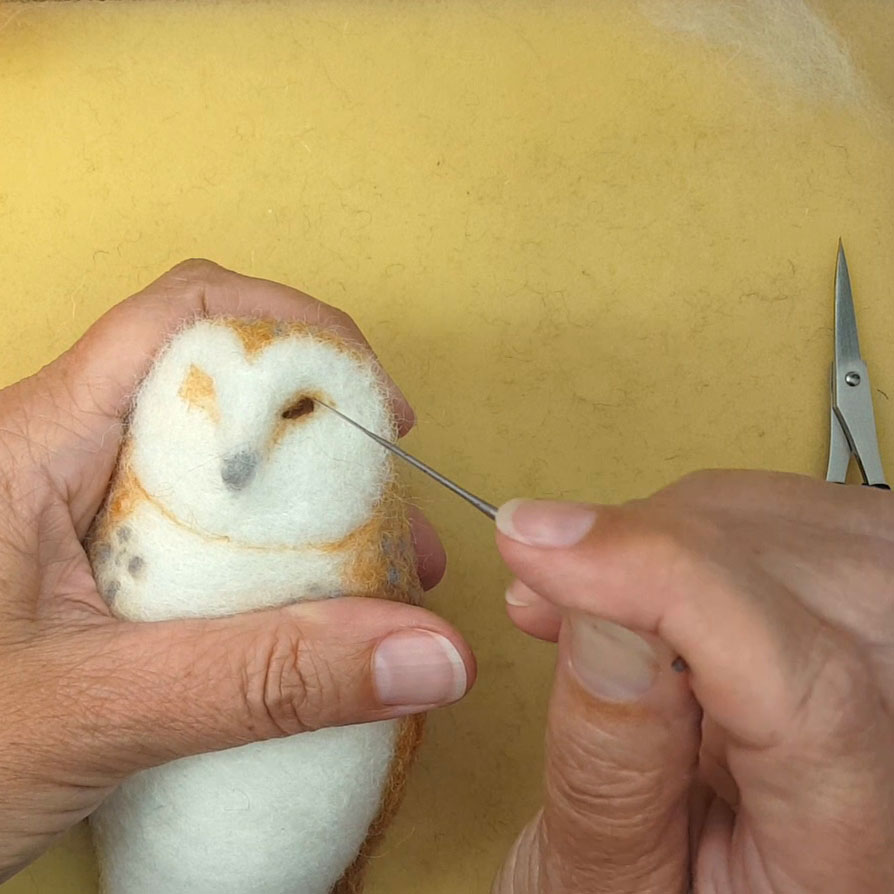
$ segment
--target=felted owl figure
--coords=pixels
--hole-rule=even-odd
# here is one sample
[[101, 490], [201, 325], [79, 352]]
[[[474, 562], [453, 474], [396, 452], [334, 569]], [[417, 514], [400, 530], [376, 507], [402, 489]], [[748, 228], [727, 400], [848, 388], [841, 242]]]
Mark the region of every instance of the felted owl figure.
[[[298, 601], [348, 594], [417, 601], [420, 593], [406, 517], [388, 452], [316, 401], [335, 407], [376, 433], [392, 439], [397, 432], [373, 361], [334, 335], [302, 325], [253, 320], [206, 319], [186, 327], [167, 344], [137, 392], [110, 492], [88, 539], [88, 550], [98, 587], [115, 616], [136, 621], [219, 616]], [[419, 741], [421, 718], [326, 729], [182, 759], [141, 772], [122, 784], [91, 818], [104, 894], [322, 894], [360, 892], [365, 860], [399, 801], [407, 765]]]

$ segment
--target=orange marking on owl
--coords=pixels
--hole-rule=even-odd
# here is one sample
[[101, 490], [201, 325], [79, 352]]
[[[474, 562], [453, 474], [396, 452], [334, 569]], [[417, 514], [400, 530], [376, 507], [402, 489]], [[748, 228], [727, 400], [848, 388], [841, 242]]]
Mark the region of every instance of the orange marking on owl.
[[246, 319], [222, 317], [212, 321], [231, 329], [241, 341], [246, 356], [251, 359], [276, 341], [295, 336], [308, 336], [325, 343], [338, 350], [352, 355], [362, 360], [368, 361], [369, 357], [355, 344], [348, 341], [332, 330], [317, 327], [302, 321], [279, 321], [264, 319]]
[[190, 407], [206, 412], [215, 423], [219, 422], [220, 417], [215, 386], [212, 377], [206, 372], [192, 363], [179, 389], [178, 394]]
[[145, 498], [145, 493], [131, 465], [132, 446], [127, 440], [122, 448], [118, 462], [118, 466], [108, 494], [106, 511], [102, 515], [103, 526], [107, 529], [115, 527], [132, 514], [136, 508]]
[[[343, 575], [343, 585], [346, 593], [377, 597], [414, 604], [421, 604], [422, 589], [418, 578], [410, 529], [399, 485], [393, 478], [371, 519], [336, 545], [354, 552]], [[354, 861], [333, 889], [333, 894], [361, 894], [369, 861], [381, 844], [385, 831], [396, 813], [404, 795], [408, 773], [422, 740], [425, 715], [421, 714], [401, 719], [388, 778], [384, 788], [378, 814], [371, 825], [366, 839]]]
[[421, 603], [421, 588], [419, 583], [411, 534], [398, 485], [393, 479], [370, 519], [342, 540], [326, 546], [327, 551], [346, 551], [349, 557], [342, 578], [344, 591], [353, 595], [375, 597], [416, 604]]
[[268, 346], [284, 334], [282, 325], [268, 320], [250, 320], [228, 319], [225, 324], [240, 338], [246, 356], [250, 358]]

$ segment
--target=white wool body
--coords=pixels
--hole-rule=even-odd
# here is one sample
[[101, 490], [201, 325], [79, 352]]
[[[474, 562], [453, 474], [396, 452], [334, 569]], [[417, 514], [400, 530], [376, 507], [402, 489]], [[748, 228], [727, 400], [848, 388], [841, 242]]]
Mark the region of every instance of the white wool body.
[[394, 742], [394, 723], [389, 721], [324, 730], [183, 759], [140, 773], [121, 786], [94, 816], [93, 824], [102, 864], [103, 889], [111, 894], [326, 894], [356, 855], [379, 808], [382, 786], [388, 773]]
[[[327, 401], [375, 432], [390, 438], [396, 435], [384, 392], [372, 364], [336, 343], [311, 334], [289, 333], [261, 345], [248, 345], [236, 326], [205, 320], [179, 333], [162, 354], [138, 393], [119, 474], [127, 481], [98, 524], [103, 535], [91, 551], [98, 586], [118, 616], [143, 621], [195, 616], [215, 616], [344, 593], [344, 574], [352, 558], [349, 536], [370, 520], [390, 481], [390, 461], [382, 448], [320, 405], [285, 419], [306, 394]], [[356, 856], [379, 809], [395, 746], [396, 722], [386, 722], [330, 729], [182, 759], [140, 773], [120, 786], [92, 817], [105, 892], [120, 894], [327, 894]]]

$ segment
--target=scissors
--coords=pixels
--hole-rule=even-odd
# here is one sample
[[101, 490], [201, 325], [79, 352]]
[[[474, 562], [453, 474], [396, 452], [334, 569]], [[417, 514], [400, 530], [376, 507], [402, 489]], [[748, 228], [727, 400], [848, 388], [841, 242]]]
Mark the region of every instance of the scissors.
[[860, 351], [848, 266], [842, 244], [839, 239], [835, 281], [835, 318], [834, 357], [831, 369], [831, 405], [830, 416], [831, 428], [828, 467], [825, 480], [844, 484], [851, 457], [855, 459], [860, 471], [864, 485], [886, 490], [891, 490], [885, 480], [880, 458], [868, 370]]
[[[843, 245], [839, 239], [835, 281], [835, 324], [834, 357], [831, 369], [831, 426], [829, 458], [826, 480], [844, 484], [851, 457], [857, 462], [865, 485], [890, 490], [884, 478], [878, 446], [868, 370], [860, 352], [850, 280]], [[369, 430], [325, 402], [316, 401], [390, 451], [468, 502], [491, 519], [496, 517], [497, 507], [463, 488], [387, 439]]]

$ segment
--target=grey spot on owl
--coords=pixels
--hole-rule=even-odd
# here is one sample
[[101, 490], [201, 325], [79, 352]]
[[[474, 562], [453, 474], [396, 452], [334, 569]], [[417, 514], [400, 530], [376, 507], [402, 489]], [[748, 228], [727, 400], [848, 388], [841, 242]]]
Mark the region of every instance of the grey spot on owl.
[[281, 337], [287, 335], [287, 328], [283, 323], [278, 323], [274, 326], [273, 333], [275, 337]]
[[130, 574], [135, 577], [141, 573], [144, 567], [145, 563], [144, 559], [140, 556], [133, 556], [128, 563], [127, 567]]
[[388, 584], [392, 586], [397, 586], [400, 582], [400, 575], [398, 571], [394, 566], [390, 566], [388, 570], [387, 577]]
[[120, 590], [120, 582], [117, 580], [113, 580], [108, 582], [102, 587], [101, 594], [108, 605], [112, 605], [114, 602]]
[[117, 538], [120, 543], [126, 543], [131, 539], [132, 531], [130, 527], [125, 525], [118, 528], [117, 532]]
[[221, 477], [226, 486], [233, 491], [238, 491], [244, 488], [252, 479], [256, 470], [259, 459], [257, 454], [248, 450], [243, 450], [226, 457], [223, 461], [221, 468]]
[[108, 561], [111, 554], [111, 545], [107, 542], [103, 541], [95, 545], [92, 551], [94, 561], [102, 563]]

